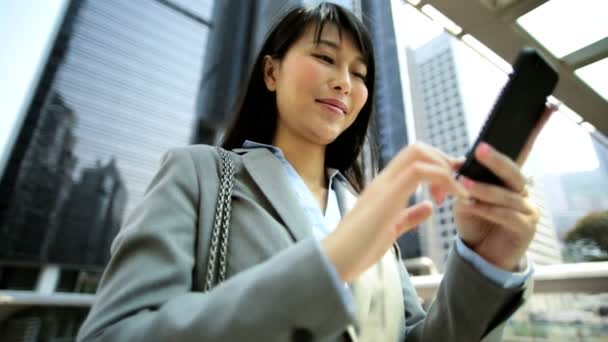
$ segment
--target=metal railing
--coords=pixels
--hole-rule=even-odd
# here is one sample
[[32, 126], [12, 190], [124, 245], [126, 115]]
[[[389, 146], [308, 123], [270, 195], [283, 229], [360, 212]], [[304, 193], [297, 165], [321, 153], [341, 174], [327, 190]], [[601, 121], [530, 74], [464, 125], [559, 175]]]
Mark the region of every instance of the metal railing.
[[[594, 262], [590, 263], [563, 264], [547, 266], [537, 266], [533, 277], [535, 281], [534, 293], [597, 293], [608, 292], [608, 262]], [[96, 297], [92, 294], [40, 291], [0, 290], [0, 313], [5, 310], [38, 306], [43, 307], [90, 307]], [[411, 278], [419, 296], [425, 301], [433, 298], [443, 276], [439, 274], [414, 277]]]
[[[608, 292], [608, 262], [591, 262], [587, 263], [562, 264], [546, 266], [536, 266], [534, 274], [534, 293], [565, 293], [569, 292], [576, 293], [597, 293]], [[426, 301], [433, 298], [443, 276], [440, 274], [435, 275], [421, 276], [412, 277], [412, 281], [416, 289], [419, 296]]]

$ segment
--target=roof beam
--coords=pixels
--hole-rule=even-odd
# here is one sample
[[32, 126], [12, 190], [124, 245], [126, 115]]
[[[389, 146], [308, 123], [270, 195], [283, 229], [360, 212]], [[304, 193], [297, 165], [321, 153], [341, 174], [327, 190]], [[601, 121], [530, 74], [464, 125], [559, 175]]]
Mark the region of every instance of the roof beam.
[[512, 22], [516, 20], [520, 17], [542, 5], [550, 0], [525, 0], [523, 1], [518, 1], [511, 5], [502, 9], [499, 14], [502, 19], [506, 22]]
[[586, 47], [576, 51], [562, 58], [563, 61], [567, 64], [574, 70], [608, 57], [608, 37], [606, 37]]
[[[428, 0], [424, 2], [430, 4], [463, 28], [464, 33], [470, 34], [507, 61], [514, 61], [517, 54], [524, 46], [530, 46], [539, 50], [548, 61], [558, 69], [560, 79], [554, 94], [560, 100], [594, 126], [605, 135], [608, 135], [608, 121], [606, 117], [608, 110], [608, 101], [605, 100], [573, 73], [574, 70], [570, 64], [562, 60], [557, 59], [513, 21], [504, 21], [503, 17], [504, 13], [500, 11], [494, 11], [480, 1]], [[573, 55], [571, 62], [582, 63], [603, 56], [603, 40], [600, 45], [590, 47], [587, 53], [584, 48], [579, 56]], [[523, 5], [513, 4], [511, 17], [524, 10], [515, 6], [537, 6], [544, 1], [532, 0], [530, 5]], [[506, 7], [507, 12], [511, 7]], [[594, 51], [599, 48], [599, 53]]]

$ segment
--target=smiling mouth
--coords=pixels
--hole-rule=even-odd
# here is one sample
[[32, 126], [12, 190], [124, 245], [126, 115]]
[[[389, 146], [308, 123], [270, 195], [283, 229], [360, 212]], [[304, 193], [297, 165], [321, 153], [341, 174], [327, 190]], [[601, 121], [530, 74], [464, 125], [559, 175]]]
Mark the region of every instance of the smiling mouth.
[[325, 101], [316, 100], [316, 102], [335, 112], [340, 114], [345, 115], [346, 113], [343, 109], [337, 106], [330, 103], [324, 102]]

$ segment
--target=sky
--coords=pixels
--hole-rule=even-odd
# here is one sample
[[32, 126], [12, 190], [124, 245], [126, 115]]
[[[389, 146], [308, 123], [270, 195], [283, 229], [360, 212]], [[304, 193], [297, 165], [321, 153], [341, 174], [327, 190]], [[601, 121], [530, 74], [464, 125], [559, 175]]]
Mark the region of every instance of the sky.
[[[554, 114], [541, 133], [530, 157], [539, 159], [529, 165], [542, 166], [542, 170], [528, 170], [534, 174], [543, 173], [552, 173], [557, 174], [590, 170], [596, 169], [599, 164], [589, 136], [588, 132], [568, 118], [564, 113], [568, 108], [562, 106], [559, 111]], [[459, 49], [462, 53], [457, 61], [457, 69], [465, 74], [460, 76], [470, 88], [468, 93], [475, 93], [476, 100], [465, 99], [469, 134], [471, 139], [476, 136], [492, 105], [506, 79], [505, 74], [462, 42], [458, 41]], [[413, 49], [420, 47], [444, 31], [442, 27], [408, 4], [400, 0], [393, 0], [397, 39], [403, 40], [403, 44]], [[476, 85], [472, 89], [471, 84]], [[478, 71], [482, 68], [483, 72]]]
[[51, 46], [51, 38], [56, 29], [66, 4], [68, 0], [0, 0], [0, 42], [2, 42], [2, 53], [0, 53], [0, 74], [2, 78], [0, 85], [0, 173], [2, 175], [9, 152], [13, 145], [18, 130], [15, 128], [21, 126], [25, 110], [31, 99], [33, 88], [44, 66], [41, 62], [48, 53]]

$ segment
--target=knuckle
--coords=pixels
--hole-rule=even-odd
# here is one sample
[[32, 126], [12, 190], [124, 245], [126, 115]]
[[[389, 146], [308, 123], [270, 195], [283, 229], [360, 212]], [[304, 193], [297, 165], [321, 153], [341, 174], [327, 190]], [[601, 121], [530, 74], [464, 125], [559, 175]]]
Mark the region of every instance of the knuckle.
[[414, 142], [412, 145], [414, 149], [422, 150], [426, 148], [427, 145], [424, 143], [420, 141], [416, 141], [418, 142]]
[[538, 206], [532, 206], [532, 215], [533, 221], [536, 225], [540, 220], [541, 216], [541, 214], [540, 210]]
[[425, 147], [423, 143], [421, 142], [415, 142], [411, 147], [411, 151], [412, 151], [414, 155], [419, 156], [423, 154], [425, 150]]
[[541, 213], [540, 207], [531, 199], [527, 196], [524, 200], [525, 206], [529, 209], [530, 213], [530, 215], [532, 218], [537, 220], [540, 219]]

